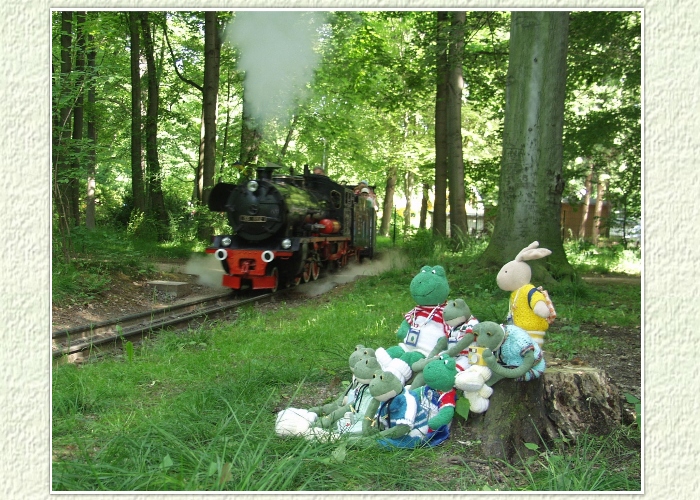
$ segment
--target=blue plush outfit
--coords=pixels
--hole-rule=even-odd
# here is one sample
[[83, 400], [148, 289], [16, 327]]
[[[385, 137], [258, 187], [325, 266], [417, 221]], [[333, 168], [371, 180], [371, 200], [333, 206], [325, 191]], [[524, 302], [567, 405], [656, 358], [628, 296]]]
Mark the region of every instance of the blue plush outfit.
[[443, 426], [432, 433], [428, 428], [428, 413], [421, 403], [421, 393], [420, 389], [413, 392], [404, 387], [403, 392], [395, 397], [381, 404], [375, 417], [378, 421], [381, 428], [391, 428], [403, 424], [409, 425], [411, 429], [409, 433], [399, 438], [383, 438], [377, 441], [384, 447], [414, 448], [426, 444], [433, 446], [445, 440], [449, 434], [448, 426]]
[[529, 381], [538, 377], [545, 371], [545, 360], [541, 349], [525, 330], [514, 325], [502, 325], [505, 330], [505, 338], [497, 353], [498, 359], [500, 363], [508, 367], [516, 367], [522, 364], [524, 355], [530, 351], [534, 351], [536, 363], [530, 370], [517, 380], [522, 380]]

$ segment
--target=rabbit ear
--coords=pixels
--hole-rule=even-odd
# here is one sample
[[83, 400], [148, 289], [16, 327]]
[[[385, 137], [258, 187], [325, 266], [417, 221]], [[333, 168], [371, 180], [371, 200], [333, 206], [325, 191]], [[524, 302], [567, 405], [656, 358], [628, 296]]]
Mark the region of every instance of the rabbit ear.
[[535, 241], [519, 252], [515, 259], [517, 261], [521, 261], [532, 260], [542, 258], [547, 256], [551, 254], [551, 250], [544, 248], [536, 248], [540, 245], [537, 241]]
[[524, 262], [524, 260], [532, 260], [542, 258], [547, 256], [551, 254], [551, 250], [543, 248], [533, 249], [527, 251], [522, 254], [521, 258]]
[[517, 261], [530, 260], [532, 259], [527, 259], [523, 257], [529, 250], [537, 248], [539, 245], [539, 241], [535, 241], [520, 251], [516, 256], [514, 260]]

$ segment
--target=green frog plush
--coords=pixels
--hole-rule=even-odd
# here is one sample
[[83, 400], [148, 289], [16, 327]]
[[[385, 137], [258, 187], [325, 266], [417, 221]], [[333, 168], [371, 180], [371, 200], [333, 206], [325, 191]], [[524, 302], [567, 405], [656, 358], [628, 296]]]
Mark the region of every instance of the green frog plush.
[[[473, 343], [475, 338], [472, 331], [474, 325], [479, 321], [472, 315], [469, 307], [463, 299], [459, 298], [447, 301], [443, 311], [443, 320], [450, 328], [450, 333], [445, 348], [438, 353], [416, 362], [411, 365], [414, 376], [412, 383], [412, 387], [419, 387], [425, 383], [421, 372], [428, 363], [437, 358], [439, 354], [445, 353], [450, 356], [456, 358], [456, 366], [459, 371], [463, 371], [469, 366], [468, 355], [468, 346]], [[443, 343], [441, 341], [438, 347], [442, 347]]]
[[381, 369], [374, 355], [374, 350], [358, 344], [349, 359], [352, 375], [351, 382], [346, 391], [342, 394], [335, 401], [321, 406], [309, 408], [310, 411], [323, 416], [314, 422], [315, 426], [332, 430], [336, 427], [335, 431], [342, 433], [354, 429], [353, 432], [361, 432], [361, 421], [359, 426], [355, 425], [363, 417], [371, 398], [367, 390], [373, 375]]
[[503, 378], [508, 378], [525, 381], [529, 381], [539, 377], [544, 371], [546, 367], [543, 353], [536, 341], [531, 338], [527, 331], [514, 325], [500, 325], [494, 322], [486, 321], [474, 326], [474, 332], [477, 337], [477, 345], [484, 348], [482, 355], [487, 367], [492, 371], [491, 375], [486, 383], [491, 386]]
[[443, 310], [450, 291], [444, 268], [439, 266], [424, 266], [411, 282], [410, 287], [410, 293], [417, 305], [406, 314], [397, 332], [398, 344], [387, 349], [379, 348], [375, 351], [375, 355], [380, 365], [384, 371], [390, 371], [404, 384], [413, 376], [412, 365], [418, 361], [437, 354], [446, 348], [451, 328], [443, 319]]
[[433, 436], [429, 429], [428, 421], [429, 417], [428, 411], [421, 405], [420, 394], [405, 387], [402, 381], [391, 372], [382, 372], [374, 375], [369, 387], [373, 400], [368, 409], [367, 414], [374, 416], [365, 418], [363, 425], [363, 436], [350, 436], [348, 443], [360, 447], [379, 446], [387, 448], [413, 448], [429, 443]]
[[[428, 423], [430, 432], [442, 432], [441, 441], [449, 437], [449, 427], [455, 412], [456, 397], [455, 380], [458, 373], [455, 359], [444, 354], [426, 365], [422, 373], [425, 381], [425, 386], [416, 389], [420, 392], [422, 406], [428, 409], [429, 418]], [[437, 436], [433, 436], [431, 444], [436, 444]]]
[[370, 404], [373, 400], [369, 394], [368, 387], [373, 374], [380, 370], [372, 349], [358, 345], [350, 356], [349, 361], [352, 374], [352, 378], [348, 388], [330, 403], [306, 409], [294, 408], [287, 408], [278, 413], [275, 426], [276, 433], [281, 436], [303, 436], [309, 439], [326, 440], [336, 439], [346, 432], [360, 434], [362, 430], [362, 420]]

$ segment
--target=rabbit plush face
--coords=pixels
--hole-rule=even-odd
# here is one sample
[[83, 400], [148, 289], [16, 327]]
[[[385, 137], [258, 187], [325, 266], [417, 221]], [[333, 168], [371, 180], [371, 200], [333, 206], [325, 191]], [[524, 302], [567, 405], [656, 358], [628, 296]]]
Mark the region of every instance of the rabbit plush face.
[[530, 282], [531, 278], [531, 268], [527, 263], [520, 261], [512, 261], [505, 264], [498, 273], [496, 280], [499, 288], [505, 291], [514, 291]]
[[550, 250], [543, 248], [538, 248], [539, 242], [535, 241], [520, 251], [513, 261], [506, 263], [499, 272], [496, 279], [498, 287], [505, 291], [514, 291], [527, 284], [530, 283], [532, 272], [530, 266], [524, 261], [537, 259], [545, 257], [551, 254]]

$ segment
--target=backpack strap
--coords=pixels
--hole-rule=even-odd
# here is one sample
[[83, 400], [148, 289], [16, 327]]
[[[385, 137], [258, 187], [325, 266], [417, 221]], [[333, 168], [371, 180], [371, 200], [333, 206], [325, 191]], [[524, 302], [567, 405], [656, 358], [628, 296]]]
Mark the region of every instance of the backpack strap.
[[532, 310], [531, 302], [531, 299], [535, 292], [536, 292], [539, 290], [535, 287], [533, 287], [528, 293], [527, 300], [528, 306], [530, 306]]

